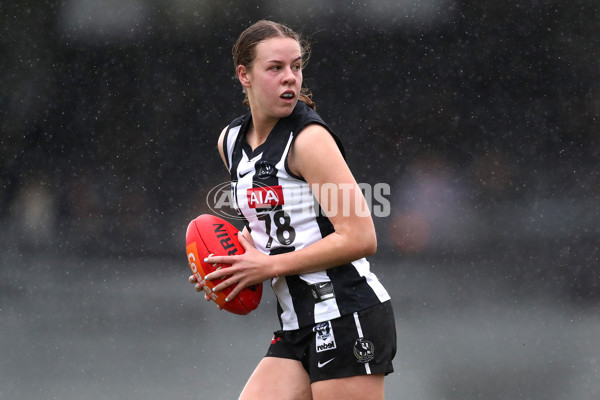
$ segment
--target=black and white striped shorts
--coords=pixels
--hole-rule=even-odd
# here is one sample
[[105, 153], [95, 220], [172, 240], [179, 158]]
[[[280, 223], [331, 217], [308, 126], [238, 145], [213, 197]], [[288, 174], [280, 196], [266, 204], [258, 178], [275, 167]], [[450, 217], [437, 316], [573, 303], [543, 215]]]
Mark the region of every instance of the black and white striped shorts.
[[290, 331], [279, 331], [275, 332], [266, 356], [292, 359], [300, 361], [308, 373], [312, 382], [354, 376], [372, 374], [388, 374], [393, 372], [392, 361], [396, 352], [396, 334], [394, 314], [389, 300], [373, 307], [328, 321]]

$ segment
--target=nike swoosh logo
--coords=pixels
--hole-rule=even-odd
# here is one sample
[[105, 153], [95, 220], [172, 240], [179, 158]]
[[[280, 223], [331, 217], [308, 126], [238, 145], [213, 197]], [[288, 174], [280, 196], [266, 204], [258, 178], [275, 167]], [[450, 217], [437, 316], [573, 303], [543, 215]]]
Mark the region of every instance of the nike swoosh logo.
[[322, 363], [320, 362], [318, 362], [318, 368], [321, 368], [331, 362], [335, 359], [335, 357], [331, 359]]
[[247, 175], [247, 174], [251, 172], [252, 171], [247, 171], [244, 173], [239, 173], [239, 177], [242, 178]]

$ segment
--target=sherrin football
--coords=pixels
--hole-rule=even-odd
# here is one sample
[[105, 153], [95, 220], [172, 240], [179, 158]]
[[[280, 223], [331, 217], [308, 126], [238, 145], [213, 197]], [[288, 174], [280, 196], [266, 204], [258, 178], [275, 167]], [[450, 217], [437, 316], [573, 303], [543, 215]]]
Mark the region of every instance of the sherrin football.
[[244, 254], [245, 250], [237, 239], [238, 229], [227, 221], [213, 215], [203, 214], [191, 221], [188, 226], [186, 234], [186, 248], [189, 265], [195, 277], [209, 297], [222, 308], [234, 314], [245, 315], [257, 308], [262, 296], [262, 283], [245, 288], [234, 298], [227, 302], [225, 300], [234, 287], [232, 286], [218, 292], [213, 292], [213, 288], [226, 279], [217, 279], [208, 281], [204, 279], [207, 274], [221, 268], [227, 268], [231, 264], [211, 264], [203, 261], [211, 254], [217, 256]]

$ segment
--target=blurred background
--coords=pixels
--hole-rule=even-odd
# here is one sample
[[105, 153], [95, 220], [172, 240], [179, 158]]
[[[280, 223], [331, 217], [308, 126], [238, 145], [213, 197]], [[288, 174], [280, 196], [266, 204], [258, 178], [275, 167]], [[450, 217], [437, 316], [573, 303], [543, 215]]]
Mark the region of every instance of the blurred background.
[[234, 399], [265, 350], [277, 325], [274, 300], [268, 289], [259, 310], [247, 317], [228, 315], [200, 299], [189, 285], [183, 238], [189, 220], [208, 210], [205, 197], [212, 188], [228, 179], [215, 147], [219, 131], [236, 116], [246, 112], [231, 60], [231, 47], [242, 29], [264, 17], [288, 24], [313, 42], [313, 54], [303, 74], [321, 115], [346, 144], [349, 163], [358, 182], [390, 184], [391, 216], [375, 217], [380, 249], [370, 262], [393, 296], [399, 337], [395, 373], [387, 379], [388, 399], [600, 399], [600, 125], [600, 15], [597, 1], [515, 1], [411, 0], [315, 1], [89, 0], [35, 1], [0, 2], [0, 399]]

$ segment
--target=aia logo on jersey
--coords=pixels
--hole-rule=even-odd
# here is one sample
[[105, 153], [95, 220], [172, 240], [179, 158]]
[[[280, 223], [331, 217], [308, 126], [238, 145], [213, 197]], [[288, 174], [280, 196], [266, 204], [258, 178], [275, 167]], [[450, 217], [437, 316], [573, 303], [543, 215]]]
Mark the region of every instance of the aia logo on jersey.
[[258, 208], [273, 207], [284, 204], [284, 200], [283, 193], [281, 185], [275, 186], [267, 186], [263, 187], [251, 188], [247, 190], [247, 196], [248, 204], [250, 208]]

